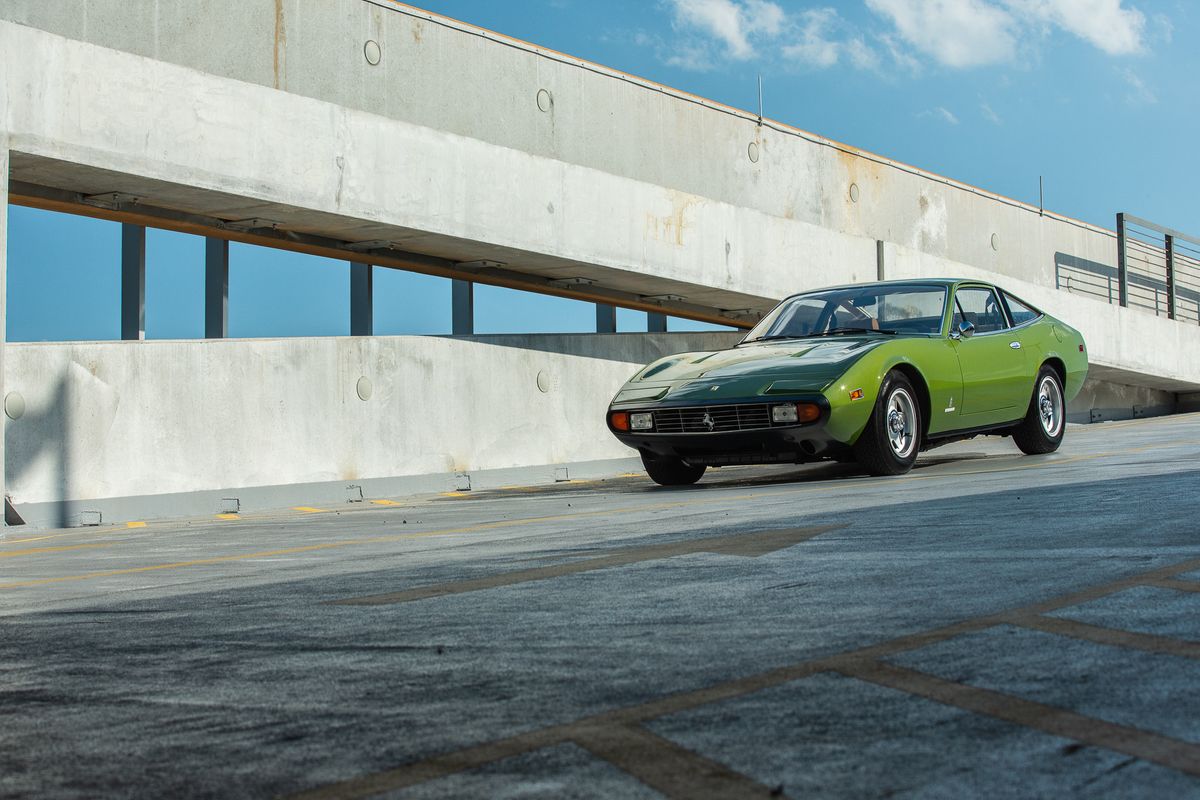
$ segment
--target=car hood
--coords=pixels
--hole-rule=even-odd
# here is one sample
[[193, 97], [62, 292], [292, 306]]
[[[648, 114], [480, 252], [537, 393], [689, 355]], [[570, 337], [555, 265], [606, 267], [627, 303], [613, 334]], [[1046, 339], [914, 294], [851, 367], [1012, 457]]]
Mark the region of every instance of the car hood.
[[640, 400], [684, 399], [702, 392], [705, 399], [712, 400], [769, 393], [774, 394], [822, 389], [865, 354], [885, 341], [883, 337], [868, 335], [811, 340], [788, 340], [745, 345], [722, 351], [686, 353], [669, 356], [653, 362], [634, 376], [616, 398], [616, 403]]

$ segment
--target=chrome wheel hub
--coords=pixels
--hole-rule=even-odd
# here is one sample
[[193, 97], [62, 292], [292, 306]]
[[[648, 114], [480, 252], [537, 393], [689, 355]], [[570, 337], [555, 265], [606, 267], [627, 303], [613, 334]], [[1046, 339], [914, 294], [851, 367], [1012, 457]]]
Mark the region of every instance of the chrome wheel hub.
[[1039, 384], [1037, 403], [1040, 421], [1044, 431], [1051, 438], [1057, 437], [1061, 431], [1064, 423], [1064, 406], [1062, 392], [1056, 379], [1052, 376], [1046, 375]]
[[886, 410], [886, 431], [891, 449], [896, 456], [902, 459], [908, 458], [915, 449], [917, 438], [915, 427], [917, 416], [913, 399], [905, 388], [897, 388], [889, 395]]

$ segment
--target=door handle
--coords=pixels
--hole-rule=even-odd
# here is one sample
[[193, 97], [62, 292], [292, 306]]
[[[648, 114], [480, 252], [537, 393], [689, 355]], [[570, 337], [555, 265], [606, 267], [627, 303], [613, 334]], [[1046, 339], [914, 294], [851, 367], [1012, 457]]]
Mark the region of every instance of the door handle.
[[1017, 350], [1021, 349], [1021, 343], [1018, 341], [1012, 341], [1014, 342], [1010, 342], [1010, 347]]

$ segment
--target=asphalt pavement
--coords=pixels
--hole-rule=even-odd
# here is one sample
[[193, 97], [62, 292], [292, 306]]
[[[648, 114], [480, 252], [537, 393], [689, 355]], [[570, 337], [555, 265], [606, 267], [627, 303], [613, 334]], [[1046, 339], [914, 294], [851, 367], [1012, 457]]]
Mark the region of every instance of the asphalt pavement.
[[0, 544], [0, 797], [773, 797], [1200, 797], [1200, 414], [1070, 428], [1060, 453], [1023, 457], [1008, 440], [978, 439], [930, 451], [907, 477], [871, 478], [846, 465], [715, 469], [694, 487], [661, 489], [639, 474], [608, 480], [282, 510], [276, 513], [55, 531], [8, 529]]

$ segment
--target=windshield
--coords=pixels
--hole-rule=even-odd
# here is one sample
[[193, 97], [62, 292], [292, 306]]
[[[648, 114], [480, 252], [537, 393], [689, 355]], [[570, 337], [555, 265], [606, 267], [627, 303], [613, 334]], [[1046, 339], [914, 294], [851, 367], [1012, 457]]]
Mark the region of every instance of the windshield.
[[845, 333], [916, 334], [940, 334], [947, 294], [947, 287], [914, 285], [884, 287], [867, 286], [821, 291], [791, 297], [781, 303], [750, 331], [742, 343], [772, 339], [813, 337]]

